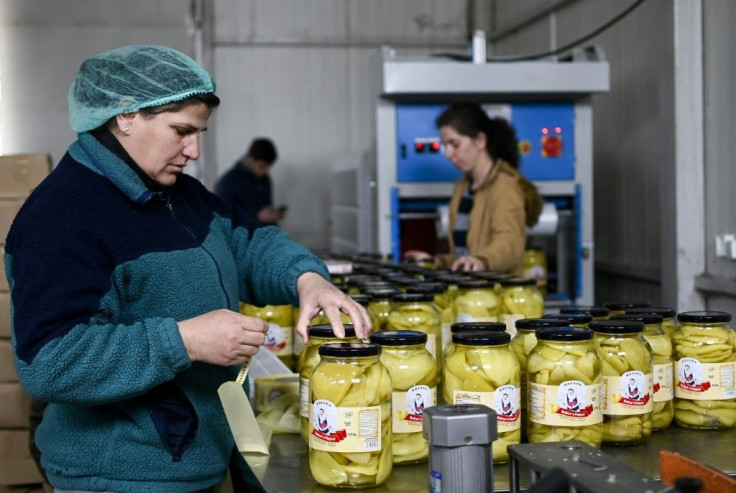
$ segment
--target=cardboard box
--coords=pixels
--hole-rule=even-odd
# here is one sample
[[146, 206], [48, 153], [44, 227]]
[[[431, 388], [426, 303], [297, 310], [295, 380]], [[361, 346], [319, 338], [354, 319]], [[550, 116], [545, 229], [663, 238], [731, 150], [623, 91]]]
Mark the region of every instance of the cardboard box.
[[10, 293], [7, 291], [0, 291], [0, 338], [11, 338], [11, 327], [10, 304]]
[[[9, 286], [7, 280], [5, 267], [4, 256], [4, 247], [0, 245], [0, 291], [9, 291]], [[1, 241], [0, 242], [4, 242], [4, 237]]]
[[10, 199], [0, 199], [0, 243], [4, 244], [11, 225], [14, 219], [24, 202], [26, 198]]
[[10, 339], [1, 338], [0, 341], [0, 383], [18, 383], [18, 376], [15, 368], [12, 348]]
[[0, 156], [0, 197], [9, 198], [23, 198], [28, 196], [31, 192], [50, 172], [52, 168], [51, 158], [50, 154], [40, 153], [34, 154], [21, 154]]
[[30, 433], [28, 429], [23, 430], [0, 430], [0, 465], [7, 460], [18, 460], [31, 458], [29, 443]]
[[31, 401], [31, 397], [25, 392], [19, 383], [0, 383], [0, 400], [3, 404], [0, 410], [0, 428], [5, 429], [26, 429], [30, 427], [29, 418]]
[[[11, 460], [0, 462], [0, 485], [7, 486], [12, 486], [38, 484], [44, 481], [35, 463], [32, 459], [21, 459], [19, 460]], [[9, 491], [13, 491], [11, 488]]]

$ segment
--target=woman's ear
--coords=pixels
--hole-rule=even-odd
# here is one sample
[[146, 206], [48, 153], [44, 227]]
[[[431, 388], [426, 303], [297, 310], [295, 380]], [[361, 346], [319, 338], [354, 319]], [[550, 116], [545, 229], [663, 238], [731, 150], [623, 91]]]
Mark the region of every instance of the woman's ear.
[[135, 119], [136, 113], [124, 113], [116, 116], [117, 130], [125, 135], [129, 135], [131, 127], [133, 124]]
[[487, 136], [483, 131], [479, 131], [477, 135], [474, 140], [474, 141], [479, 148], [484, 149], [486, 148], [487, 140]]

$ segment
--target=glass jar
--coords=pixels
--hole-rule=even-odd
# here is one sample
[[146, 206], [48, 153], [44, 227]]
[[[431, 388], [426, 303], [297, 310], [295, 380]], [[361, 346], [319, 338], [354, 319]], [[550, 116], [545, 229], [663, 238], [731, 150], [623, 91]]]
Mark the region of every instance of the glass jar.
[[653, 425], [652, 416], [653, 373], [652, 350], [643, 336], [644, 324], [640, 322], [614, 319], [591, 322], [590, 327], [595, 333], [594, 345], [601, 362], [601, 390], [603, 409], [603, 443], [613, 445], [633, 445], [646, 442], [650, 437]]
[[388, 330], [388, 318], [393, 308], [393, 296], [402, 293], [399, 289], [392, 287], [392, 288], [368, 289], [364, 292], [372, 297], [367, 307], [367, 311], [374, 322], [374, 331], [379, 331]]
[[414, 258], [406, 259], [404, 262], [410, 265], [417, 266], [426, 269], [432, 270], [436, 269], [436, 265], [433, 257], [427, 257], [425, 258]]
[[441, 349], [445, 348], [450, 339], [450, 326], [455, 320], [453, 298], [449, 291], [448, 285], [440, 282], [424, 282], [424, 283], [408, 287], [406, 293], [430, 293], [433, 297], [433, 304], [440, 314], [441, 324]]
[[319, 348], [320, 361], [310, 376], [310, 403], [309, 465], [311, 473], [316, 482], [322, 485], [340, 488], [361, 488], [372, 487], [383, 484], [392, 471], [391, 390], [391, 380], [388, 370], [380, 361], [381, 346], [370, 343], [324, 343]]
[[268, 305], [261, 307], [254, 305], [245, 303], [241, 303], [240, 307], [242, 315], [256, 317], [261, 319], [268, 323], [269, 328], [264, 345], [269, 350], [275, 355], [292, 371], [294, 367], [294, 338], [292, 305]]
[[428, 337], [426, 347], [437, 363], [437, 370], [438, 380], [441, 379], [441, 367], [442, 363], [441, 352], [438, 346], [441, 340], [441, 321], [439, 313], [433, 303], [433, 295], [428, 293], [403, 293], [393, 296], [394, 309], [389, 316], [388, 323], [389, 330], [412, 330], [426, 333]]
[[528, 358], [537, 343], [536, 335], [536, 331], [548, 327], [555, 327], [562, 328], [567, 326], [567, 322], [558, 320], [541, 318], [518, 319], [515, 323], [516, 333], [510, 342], [509, 347], [519, 361], [521, 376], [520, 392], [521, 414], [521, 431], [522, 441], [527, 441], [528, 416], [527, 411], [528, 392], [527, 385], [527, 374], [526, 376]]
[[736, 363], [736, 333], [728, 326], [732, 316], [727, 312], [713, 311], [692, 311], [677, 314], [677, 318], [680, 325], [674, 336], [675, 352], [675, 420], [678, 425], [686, 428], [703, 429], [719, 429], [735, 427], [736, 422], [736, 390], [734, 386], [734, 376]]
[[675, 310], [667, 307], [641, 307], [639, 308], [634, 308], [626, 310], [626, 314], [652, 314], [661, 315], [662, 319], [661, 329], [672, 339], [678, 327]]
[[527, 359], [528, 409], [528, 438], [530, 443], [555, 442], [571, 440], [578, 440], [599, 449], [602, 439], [602, 413], [600, 393], [601, 381], [600, 363], [592, 343], [593, 333], [590, 329], [571, 327], [560, 328], [553, 327], [537, 330], [537, 343]]
[[589, 324], [593, 319], [593, 316], [582, 313], [552, 313], [550, 314], [544, 314], [542, 318], [556, 320], [564, 323], [573, 327], [588, 328]]
[[[459, 332], [481, 331], [498, 332], [505, 332], [506, 328], [505, 324], [498, 322], [463, 322], [452, 324], [450, 330], [451, 334], [449, 343], [445, 347], [442, 354], [443, 363], [451, 355], [455, 348], [454, 344], [452, 341], [452, 335]], [[446, 404], [451, 404], [451, 402], [443, 401]]]
[[424, 409], [437, 404], [437, 377], [435, 360], [426, 348], [427, 334], [415, 331], [383, 331], [371, 334], [370, 341], [382, 346], [381, 362], [388, 369], [392, 383], [392, 443], [393, 463], [398, 464], [409, 464], [426, 461], [429, 451], [428, 443], [422, 436], [422, 419]]
[[505, 332], [481, 331], [462, 331], [453, 333], [452, 340], [455, 347], [449, 356], [444, 367], [443, 395], [447, 404], [483, 404], [496, 411], [497, 416], [498, 438], [492, 443], [493, 463], [504, 463], [509, 461], [508, 445], [519, 444], [521, 440], [520, 425], [520, 375], [519, 362], [509, 348], [510, 335]]
[[662, 330], [662, 316], [657, 314], [641, 313], [631, 313], [627, 312], [623, 315], [616, 315], [611, 319], [620, 320], [632, 320], [644, 324], [643, 337], [649, 344], [652, 351], [653, 365], [653, 391], [652, 395], [653, 407], [653, 431], [659, 431], [669, 428], [674, 415], [674, 388], [673, 365], [673, 350], [671, 338]]
[[581, 314], [590, 315], [595, 320], [601, 320], [608, 319], [610, 315], [610, 311], [608, 308], [601, 306], [579, 305], [575, 305], [571, 306], [564, 306], [559, 309], [560, 314]]
[[536, 280], [532, 278], [509, 278], [500, 281], [501, 287], [499, 314], [499, 320], [506, 323], [508, 333], [513, 337], [516, 331], [515, 322], [520, 319], [527, 318], [541, 318], [544, 313], [544, 301], [543, 296], [537, 287]]
[[314, 369], [320, 360], [318, 349], [322, 344], [330, 342], [359, 342], [355, 334], [354, 327], [349, 324], [344, 324], [345, 332], [345, 338], [341, 339], [335, 336], [332, 326], [329, 324], [310, 326], [308, 334], [309, 338], [299, 357], [299, 387], [300, 405], [301, 435], [307, 445], [309, 441], [310, 423], [309, 424], [310, 398], [309, 380]]
[[609, 316], [625, 314], [626, 311], [631, 309], [638, 308], [645, 308], [653, 306], [650, 302], [644, 301], [626, 301], [624, 302], [608, 302], [603, 304], [605, 308], [609, 308]]
[[456, 317], [455, 322], [485, 322], [490, 321], [494, 322], [498, 321], [500, 305], [500, 301], [494, 290], [494, 283], [490, 281], [480, 280], [471, 280], [458, 283], [458, 293], [454, 301]]
[[537, 283], [537, 286], [543, 296], [547, 294], [548, 269], [547, 260], [543, 250], [539, 248], [534, 248], [525, 250], [523, 259], [524, 277], [535, 279]]

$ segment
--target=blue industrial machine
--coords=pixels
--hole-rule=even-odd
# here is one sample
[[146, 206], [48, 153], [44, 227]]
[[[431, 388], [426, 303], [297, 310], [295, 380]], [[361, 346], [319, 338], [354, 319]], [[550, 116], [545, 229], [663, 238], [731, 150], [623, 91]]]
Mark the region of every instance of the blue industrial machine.
[[399, 58], [393, 50], [385, 48], [381, 64], [381, 88], [377, 106], [376, 195], [378, 250], [397, 259], [409, 248], [432, 249], [434, 225], [438, 218], [437, 210], [448, 203], [454, 183], [461, 174], [444, 156], [435, 119], [450, 102], [461, 99], [479, 102], [491, 116], [501, 116], [509, 120], [517, 131], [521, 156], [520, 171], [537, 186], [547, 205], [539, 225], [529, 230], [529, 244], [544, 249], [548, 257], [551, 289], [548, 293], [548, 304], [592, 304], [594, 297], [593, 274], [592, 123], [591, 94], [608, 91], [609, 83], [608, 63], [601, 60], [600, 51], [574, 60], [501, 63], [475, 63], [436, 58]]

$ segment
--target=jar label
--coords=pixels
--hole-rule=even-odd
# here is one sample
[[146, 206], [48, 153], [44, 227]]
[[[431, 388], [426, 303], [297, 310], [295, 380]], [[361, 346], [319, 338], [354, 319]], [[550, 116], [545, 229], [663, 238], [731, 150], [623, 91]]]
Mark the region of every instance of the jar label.
[[373, 452], [381, 450], [381, 406], [363, 407], [336, 407], [331, 401], [320, 399], [312, 403], [311, 407], [309, 447], [317, 450], [335, 452]]
[[482, 392], [459, 390], [453, 390], [453, 404], [480, 404], [485, 405], [496, 411], [497, 419], [498, 433], [516, 430], [521, 427], [520, 416], [520, 393], [517, 387], [510, 385], [505, 385], [498, 388], [493, 392]]
[[405, 392], [392, 392], [392, 408], [393, 412], [392, 429], [394, 433], [409, 433], [422, 432], [423, 410], [437, 404], [437, 389], [429, 387], [425, 385], [417, 385], [409, 389]]
[[292, 327], [281, 326], [273, 323], [269, 323], [269, 329], [266, 335], [264, 346], [266, 347], [277, 356], [281, 356], [292, 355], [293, 347], [293, 332]]
[[300, 416], [304, 417], [309, 418], [310, 401], [310, 397], [309, 378], [300, 377]]
[[736, 389], [734, 385], [734, 375], [736, 367], [736, 363], [732, 362], [724, 363], [702, 363], [698, 360], [693, 358], [682, 358], [677, 361], [674, 397], [691, 400], [718, 400], [736, 398]]
[[659, 402], [668, 401], [672, 400], [674, 396], [673, 373], [673, 364], [671, 362], [664, 364], [653, 364], [653, 402]]
[[571, 380], [563, 382], [559, 385], [545, 385], [532, 382], [528, 382], [529, 390], [529, 420], [536, 423], [551, 426], [587, 426], [602, 423], [602, 410], [599, 396], [600, 384], [588, 385], [580, 381]]
[[524, 274], [524, 278], [532, 278], [537, 280], [537, 284], [540, 288], [547, 286], [547, 268], [538, 265], [534, 265], [525, 269]]
[[498, 322], [498, 317], [493, 316], [491, 317], [480, 317], [474, 316], [470, 314], [464, 313], [458, 313], [456, 323], [475, 322]]
[[653, 408], [652, 392], [653, 386], [653, 379], [651, 374], [645, 374], [639, 371], [630, 371], [618, 376], [601, 376], [601, 389], [603, 414], [610, 415], [638, 415], [651, 412]]

